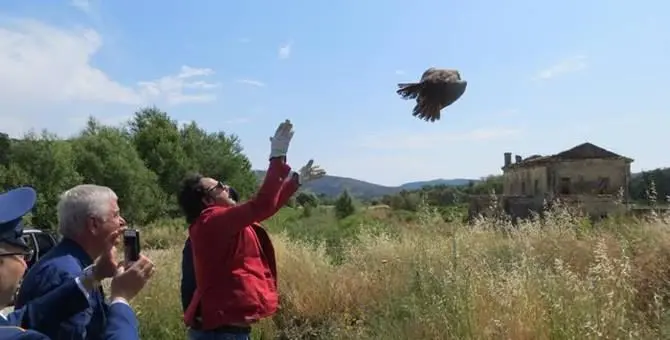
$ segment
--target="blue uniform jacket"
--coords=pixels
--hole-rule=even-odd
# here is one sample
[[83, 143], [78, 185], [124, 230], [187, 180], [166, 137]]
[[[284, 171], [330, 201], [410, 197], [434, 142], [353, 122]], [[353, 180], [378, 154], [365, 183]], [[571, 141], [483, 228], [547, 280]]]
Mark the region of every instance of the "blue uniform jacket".
[[[5, 321], [6, 324], [39, 331], [43, 329], [48, 329], [68, 319], [75, 314], [88, 308], [88, 300], [74, 279], [49, 293], [28, 303], [8, 314], [5, 319], [0, 318], [0, 322]], [[56, 309], [59, 313], [55, 313]]]
[[[99, 339], [110, 340], [139, 340], [139, 336], [137, 331], [138, 327], [138, 323], [134, 313], [130, 307], [123, 303], [114, 303], [109, 307], [109, 311], [106, 328], [103, 333], [99, 335]], [[32, 329], [28, 330], [11, 325], [8, 320], [0, 317], [0, 340], [40, 340], [63, 339], [56, 337], [52, 338], [44, 334]]]
[[[64, 237], [63, 240], [58, 244], [43, 257], [29, 270], [22, 283], [15, 304], [16, 308], [22, 308], [28, 301], [32, 301], [65, 284], [81, 274], [84, 268], [92, 264], [92, 260], [84, 250], [75, 242]], [[101, 288], [89, 294], [89, 307], [64, 321], [58, 324], [42, 328], [41, 332], [52, 339], [73, 340], [93, 340], [104, 339], [103, 335], [109, 318], [109, 306], [106, 302]]]

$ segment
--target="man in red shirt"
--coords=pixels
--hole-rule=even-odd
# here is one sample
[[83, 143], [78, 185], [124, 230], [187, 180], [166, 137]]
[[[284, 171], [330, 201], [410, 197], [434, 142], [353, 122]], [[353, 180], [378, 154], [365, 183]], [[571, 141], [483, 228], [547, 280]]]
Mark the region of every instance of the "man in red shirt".
[[184, 315], [185, 324], [189, 327], [189, 338], [193, 340], [208, 339], [249, 339], [252, 324], [275, 313], [278, 307], [277, 276], [274, 249], [268, 234], [258, 223], [275, 214], [297, 190], [302, 183], [324, 176], [324, 171], [315, 166], [311, 159], [298, 173], [292, 172], [286, 161], [286, 156], [294, 131], [291, 123], [287, 120], [279, 125], [271, 142], [270, 165], [262, 184], [256, 196], [246, 202], [239, 204], [230, 198], [229, 187], [214, 179], [197, 175], [185, 178], [178, 200], [189, 224], [189, 235], [191, 242], [197, 288]]

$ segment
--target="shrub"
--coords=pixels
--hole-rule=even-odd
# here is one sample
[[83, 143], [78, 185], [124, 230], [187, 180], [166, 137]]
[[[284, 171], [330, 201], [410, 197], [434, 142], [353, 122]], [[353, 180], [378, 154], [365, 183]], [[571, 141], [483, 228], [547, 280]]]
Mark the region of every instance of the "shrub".
[[336, 216], [341, 219], [347, 217], [351, 215], [355, 212], [355, 206], [352, 198], [346, 189], [338, 198], [335, 203], [335, 208]]
[[[622, 221], [616, 226], [604, 224], [584, 228], [581, 221], [556, 214], [543, 224], [521, 223], [516, 229], [508, 228], [505, 234], [498, 232], [490, 221], [480, 221], [475, 227], [445, 222], [438, 211], [422, 209], [414, 222], [401, 224], [392, 219], [380, 220], [369, 218], [363, 211], [340, 221], [326, 209], [315, 209], [311, 217], [303, 218], [293, 209], [286, 209], [266, 224], [272, 231], [277, 254], [282, 308], [274, 317], [260, 322], [254, 329], [254, 339], [470, 339], [493, 338], [528, 339], [565, 339], [620, 338], [657, 339], [670, 337], [668, 305], [670, 297], [670, 229], [661, 221], [638, 223]], [[142, 339], [184, 339], [178, 295], [180, 245], [166, 250], [151, 251], [150, 256], [158, 263], [158, 272], [141, 296], [133, 302], [139, 312]], [[340, 243], [341, 261], [334, 261], [327, 240], [345, 240]], [[349, 222], [349, 232], [340, 231]]]

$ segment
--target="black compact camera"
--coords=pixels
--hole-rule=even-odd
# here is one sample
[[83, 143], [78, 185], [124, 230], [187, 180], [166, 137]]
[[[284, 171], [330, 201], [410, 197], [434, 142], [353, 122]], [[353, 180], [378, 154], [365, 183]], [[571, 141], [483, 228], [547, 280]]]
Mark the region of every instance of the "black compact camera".
[[140, 234], [139, 230], [135, 229], [126, 229], [123, 234], [124, 254], [124, 258], [125, 262], [133, 262], [139, 260], [140, 250]]

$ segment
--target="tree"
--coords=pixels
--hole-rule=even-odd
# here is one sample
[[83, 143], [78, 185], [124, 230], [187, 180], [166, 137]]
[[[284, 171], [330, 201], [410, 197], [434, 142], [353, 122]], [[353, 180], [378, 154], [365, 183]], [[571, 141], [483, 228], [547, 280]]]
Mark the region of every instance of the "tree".
[[236, 135], [228, 135], [223, 132], [209, 133], [198, 127], [195, 122], [183, 127], [181, 131], [181, 144], [185, 154], [188, 155], [189, 170], [199, 172], [205, 175], [227, 183], [236, 189], [242, 198], [246, 198], [255, 192], [258, 186], [257, 179], [251, 168], [251, 163], [247, 156], [243, 154], [243, 150]]
[[90, 119], [87, 128], [72, 142], [77, 155], [75, 165], [84, 183], [93, 183], [110, 187], [119, 196], [119, 204], [125, 218], [131, 223], [144, 224], [161, 216], [166, 210], [166, 194], [160, 189], [158, 176], [147, 168], [129, 138], [118, 128], [100, 126], [95, 120]]
[[645, 202], [648, 201], [647, 194], [650, 190], [652, 186], [652, 182], [657, 194], [658, 201], [666, 201], [668, 196], [670, 196], [670, 168], [660, 168], [649, 171], [645, 171], [641, 173], [633, 175], [630, 184], [630, 196], [633, 201]]
[[33, 133], [27, 134], [24, 139], [11, 143], [9, 157], [10, 164], [1, 171], [2, 175], [1, 182], [4, 190], [21, 186], [33, 186], [38, 193], [38, 197], [32, 222], [41, 228], [53, 228], [57, 223], [56, 207], [60, 194], [66, 189], [80, 183], [82, 178], [75, 168], [75, 153], [68, 141], [60, 140], [54, 135], [45, 131], [40, 135]]
[[296, 195], [296, 202], [300, 205], [304, 207], [309, 206], [314, 207], [318, 206], [318, 198], [312, 193], [302, 191]]
[[10, 150], [11, 144], [11, 140], [8, 135], [4, 133], [0, 133], [0, 165], [7, 165], [9, 162]]
[[[137, 152], [148, 168], [158, 176], [159, 185], [168, 196], [174, 195], [177, 191], [179, 182], [186, 172], [188, 167], [188, 159], [181, 144], [181, 135], [176, 121], [170, 119], [167, 113], [161, 111], [156, 108], [146, 108], [136, 113], [134, 118], [129, 123], [130, 137]], [[200, 151], [209, 151], [205, 149]]]
[[145, 226], [159, 218], [182, 216], [177, 212], [175, 195], [182, 177], [187, 170], [193, 170], [226, 182], [234, 187], [244, 196], [252, 193], [256, 187], [256, 178], [236, 136], [222, 131], [208, 132], [194, 124], [181, 128], [165, 113], [156, 108], [141, 109], [125, 126], [106, 126], [92, 118], [74, 138], [64, 139], [45, 131], [40, 134], [31, 133], [20, 139], [12, 139], [0, 132], [0, 189], [5, 191], [23, 185], [33, 186], [39, 196], [31, 221], [38, 227], [54, 227], [57, 222], [56, 206], [61, 193], [77, 184], [88, 183], [108, 186], [118, 194], [122, 213], [131, 223]]
[[355, 210], [355, 206], [352, 198], [348, 191], [346, 188], [338, 198], [335, 203], [335, 213], [337, 218], [341, 219], [354, 214]]

